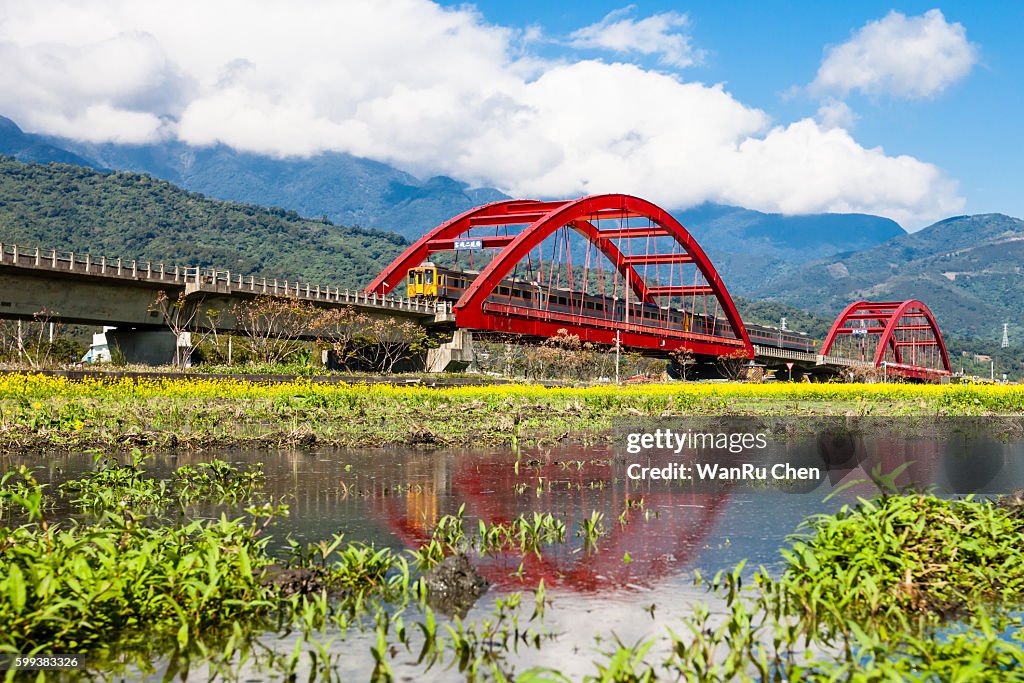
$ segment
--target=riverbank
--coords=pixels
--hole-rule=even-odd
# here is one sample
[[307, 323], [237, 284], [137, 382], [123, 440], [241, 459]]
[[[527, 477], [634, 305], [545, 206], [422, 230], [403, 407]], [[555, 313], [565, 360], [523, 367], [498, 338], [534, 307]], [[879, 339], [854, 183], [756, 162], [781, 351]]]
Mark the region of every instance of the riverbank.
[[824, 415], [941, 416], [1024, 414], [1024, 388], [1016, 386], [949, 386], [893, 384], [766, 384], [684, 383], [574, 388], [514, 384], [442, 388], [360, 384], [325, 384], [301, 380], [267, 383], [230, 379], [75, 379], [36, 375], [0, 376], [0, 451], [77, 450], [88, 448], [216, 449], [234, 447], [379, 447], [399, 444], [428, 447], [545, 445], [569, 439], [588, 444], [608, 439], [615, 421], [623, 418], [715, 415], [820, 416]]

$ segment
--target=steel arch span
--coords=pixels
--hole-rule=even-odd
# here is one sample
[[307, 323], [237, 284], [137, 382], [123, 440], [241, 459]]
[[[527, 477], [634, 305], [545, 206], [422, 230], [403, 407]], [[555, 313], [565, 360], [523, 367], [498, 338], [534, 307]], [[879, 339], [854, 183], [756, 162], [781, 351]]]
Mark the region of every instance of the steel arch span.
[[837, 317], [822, 346], [822, 355], [835, 356], [868, 362], [875, 366], [909, 378], [935, 381], [952, 374], [948, 354], [937, 323], [930, 309], [918, 299], [898, 302], [878, 302], [858, 301], [850, 305]]
[[[473, 208], [427, 232], [384, 270], [365, 291], [385, 295], [403, 282], [409, 272], [437, 253], [457, 251], [462, 240], [471, 240], [477, 252], [490, 252], [491, 258], [481, 270], [465, 277], [462, 289], [448, 288], [458, 328], [542, 338], [554, 337], [562, 330], [584, 342], [629, 347], [641, 350], [669, 352], [684, 348], [701, 355], [754, 357], [753, 345], [723, 281], [704, 251], [686, 228], [664, 210], [649, 201], [629, 195], [605, 194], [566, 201], [505, 200]], [[585, 262], [583, 269], [573, 262], [574, 255]], [[552, 284], [566, 279], [569, 287]], [[570, 235], [577, 246], [570, 249]]]

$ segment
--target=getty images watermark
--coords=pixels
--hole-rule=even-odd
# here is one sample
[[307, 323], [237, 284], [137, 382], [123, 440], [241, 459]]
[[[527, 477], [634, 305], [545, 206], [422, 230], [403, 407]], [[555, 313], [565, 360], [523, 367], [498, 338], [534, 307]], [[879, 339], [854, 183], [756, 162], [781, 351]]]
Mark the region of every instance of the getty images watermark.
[[932, 489], [953, 494], [1005, 493], [1024, 486], [1024, 420], [1017, 418], [889, 417], [823, 417], [705, 416], [697, 417], [632, 418], [616, 423], [613, 444], [615, 467], [626, 480], [637, 486], [656, 486], [687, 491], [716, 491], [740, 488], [769, 488], [794, 493], [809, 492], [822, 487], [835, 487], [854, 480], [881, 482], [889, 473], [898, 473], [887, 485]]
[[[684, 461], [655, 464], [629, 463], [626, 470], [627, 477], [632, 480], [725, 481], [820, 481], [823, 477], [823, 467], [794, 466], [791, 462], [760, 463], [754, 462], [703, 462], [695, 460], [688, 463]], [[692, 429], [682, 431], [659, 427], [651, 431], [627, 432], [625, 440], [627, 454], [637, 455], [647, 452], [670, 453], [677, 456], [684, 452], [716, 452], [733, 456], [750, 453], [765, 453], [770, 445], [769, 434], [765, 432], [696, 431]]]

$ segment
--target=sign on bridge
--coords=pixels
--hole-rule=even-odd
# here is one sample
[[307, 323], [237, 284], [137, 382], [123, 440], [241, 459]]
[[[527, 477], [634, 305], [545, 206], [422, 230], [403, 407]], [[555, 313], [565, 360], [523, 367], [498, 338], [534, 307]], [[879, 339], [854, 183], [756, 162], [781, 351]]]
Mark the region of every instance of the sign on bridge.
[[455, 250], [477, 250], [482, 249], [482, 239], [457, 239], [452, 242], [454, 242], [453, 246]]

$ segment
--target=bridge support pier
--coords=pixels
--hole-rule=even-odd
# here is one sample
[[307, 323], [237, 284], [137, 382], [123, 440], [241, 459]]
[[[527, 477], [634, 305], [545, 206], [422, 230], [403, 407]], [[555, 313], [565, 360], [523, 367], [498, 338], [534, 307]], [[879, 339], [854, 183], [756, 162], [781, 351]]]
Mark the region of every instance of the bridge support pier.
[[115, 328], [106, 332], [107, 343], [113, 354], [115, 347], [123, 354], [127, 363], [150, 365], [168, 365], [174, 362], [176, 353], [188, 353], [188, 348], [184, 347], [179, 351], [176, 337], [170, 330], [123, 328]]
[[466, 329], [458, 329], [454, 331], [452, 341], [444, 344], [437, 348], [428, 350], [426, 361], [426, 370], [431, 373], [450, 372], [456, 372], [464, 370], [475, 360], [472, 332]]

